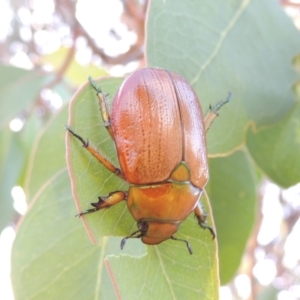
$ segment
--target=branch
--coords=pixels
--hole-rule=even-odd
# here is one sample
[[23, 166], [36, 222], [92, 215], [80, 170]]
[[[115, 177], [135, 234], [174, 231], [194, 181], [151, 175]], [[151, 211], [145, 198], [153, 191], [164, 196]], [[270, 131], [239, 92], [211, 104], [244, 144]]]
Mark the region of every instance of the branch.
[[147, 0], [143, 6], [137, 4], [137, 2], [132, 0], [123, 0], [124, 12], [122, 18], [123, 22], [130, 28], [134, 29], [137, 35], [137, 42], [133, 45], [130, 48], [127, 52], [114, 57], [109, 55], [105, 54], [104, 50], [98, 47], [95, 41], [86, 31], [76, 18], [75, 21], [78, 28], [80, 35], [84, 36], [87, 40], [88, 44], [95, 54], [99, 55], [103, 61], [106, 65], [126, 64], [130, 62], [143, 59], [144, 55], [143, 47], [145, 34], [144, 33], [144, 27], [147, 4]]

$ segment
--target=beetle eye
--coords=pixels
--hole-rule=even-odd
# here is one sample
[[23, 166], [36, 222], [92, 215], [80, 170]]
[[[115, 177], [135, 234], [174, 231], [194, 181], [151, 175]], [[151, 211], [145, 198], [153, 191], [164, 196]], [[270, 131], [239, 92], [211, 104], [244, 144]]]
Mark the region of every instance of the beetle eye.
[[148, 222], [144, 221], [139, 221], [137, 224], [138, 228], [141, 232], [143, 234], [147, 232], [149, 226]]

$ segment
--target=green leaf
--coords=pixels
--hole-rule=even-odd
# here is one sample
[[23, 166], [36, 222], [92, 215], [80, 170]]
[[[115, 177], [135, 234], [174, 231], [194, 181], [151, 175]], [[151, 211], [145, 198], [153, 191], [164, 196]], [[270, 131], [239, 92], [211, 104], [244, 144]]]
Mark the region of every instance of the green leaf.
[[[217, 298], [218, 292], [218, 269], [216, 257], [216, 241], [211, 241], [211, 235], [206, 231], [200, 229], [192, 215], [179, 230], [177, 237], [190, 241], [194, 250], [194, 254], [190, 256], [183, 242], [167, 241], [157, 246], [147, 247], [148, 251], [144, 257], [139, 259], [135, 258], [122, 257], [117, 264], [117, 257], [112, 260], [112, 271], [114, 275], [118, 289], [123, 299], [132, 299], [131, 295], [139, 295], [143, 293], [145, 299], [156, 297], [158, 290], [167, 299], [179, 298], [184, 294], [188, 298], [193, 297], [198, 294], [205, 299]], [[69, 134], [67, 140], [67, 152], [68, 166], [73, 188], [73, 192], [79, 211], [90, 208], [90, 202], [96, 202], [99, 195], [104, 196], [115, 190], [128, 190], [127, 184], [107, 170], [87, 151], [82, 147], [82, 143]], [[89, 143], [99, 150], [115, 164], [117, 165], [116, 149], [103, 123], [99, 110], [99, 105], [94, 91], [90, 85], [81, 87], [71, 102], [69, 125], [76, 133], [89, 140]], [[127, 236], [136, 229], [135, 222], [128, 211], [125, 203], [121, 203], [106, 210], [82, 217], [89, 235], [94, 242], [100, 244], [103, 236]], [[105, 92], [109, 92], [111, 100], [117, 88], [120, 84], [121, 79], [104, 79], [96, 83]], [[144, 281], [153, 287], [159, 278], [153, 277], [153, 272], [162, 278], [159, 289], [154, 291], [150, 294], [145, 284], [133, 286], [129, 283]], [[125, 247], [134, 252], [144, 246], [140, 243], [134, 244], [129, 239]], [[138, 264], [137, 269], [127, 269], [126, 264], [134, 261]], [[179, 287], [180, 279], [184, 279], [190, 282]], [[145, 274], [141, 275], [142, 270], [150, 270]], [[210, 210], [205, 200], [206, 211]], [[182, 271], [183, 265], [186, 271]], [[128, 276], [123, 276], [124, 272]]]
[[116, 299], [113, 288], [103, 267], [103, 259], [105, 255], [105, 250], [110, 248], [108, 241], [102, 240], [103, 249], [92, 244], [85, 233], [81, 222], [73, 217], [74, 209], [68, 175], [65, 169], [56, 174], [43, 184], [31, 202], [30, 210], [21, 221], [18, 228], [12, 251], [12, 280], [15, 299], [95, 299], [96, 291], [99, 298], [104, 299]]
[[[88, 76], [104, 76], [108, 75], [106, 71], [93, 64], [89, 64], [84, 66], [76, 61], [75, 57], [73, 57], [68, 67], [64, 73], [64, 78], [69, 80], [73, 84], [77, 86], [84, 82]], [[64, 63], [68, 55], [68, 53], [71, 49], [65, 47], [61, 47], [60, 49], [53, 53], [44, 56], [40, 58], [40, 62], [46, 64], [51, 64], [54, 68], [54, 69], [58, 71]]]
[[292, 111], [288, 114], [279, 122], [274, 126], [257, 131], [249, 129], [247, 136], [247, 146], [254, 160], [260, 169], [262, 169], [269, 178], [281, 186], [286, 188], [300, 182], [300, 134], [300, 103], [297, 103]]
[[[209, 106], [226, 97], [228, 92], [232, 92], [232, 101], [221, 109], [220, 116], [213, 124], [207, 135], [208, 152], [210, 157], [223, 157], [243, 148], [250, 134], [246, 135], [249, 125], [253, 123], [262, 137], [254, 136], [246, 145], [253, 148], [250, 152], [260, 168], [275, 181], [274, 171], [276, 167], [276, 182], [282, 169], [281, 183], [285, 177], [286, 185], [297, 181], [296, 170], [300, 168], [296, 162], [291, 168], [291, 162], [299, 161], [297, 153], [299, 127], [295, 123], [295, 117], [285, 121], [296, 127], [287, 134], [288, 127], [280, 134], [281, 138], [268, 144], [268, 149], [272, 147], [281, 148], [276, 160], [272, 161], [272, 155], [266, 159], [267, 150], [260, 153], [264, 144], [273, 139], [269, 135], [271, 127], [286, 116], [297, 115], [297, 110], [291, 111], [295, 105], [295, 97], [293, 93], [292, 86], [296, 79], [296, 74], [291, 65], [292, 60], [300, 48], [299, 33], [277, 2], [266, 0], [200, 1], [192, 0], [187, 2], [175, 0], [173, 1], [151, 1], [148, 13], [146, 54], [149, 66], [164, 68], [179, 73], [191, 83], [200, 99], [203, 110], [207, 111]], [[218, 237], [220, 253], [220, 270], [222, 283], [228, 282], [237, 268], [253, 223], [253, 209], [255, 193], [253, 179], [248, 182], [249, 187], [243, 186], [247, 193], [246, 208], [235, 205], [232, 198], [239, 199], [238, 188], [234, 186], [246, 172], [248, 178], [254, 167], [248, 162], [244, 161], [237, 171], [242, 173], [234, 174], [224, 158], [228, 170], [222, 172], [214, 171], [215, 165], [211, 162], [210, 186], [214, 187], [210, 192], [216, 225], [218, 230]], [[215, 193], [224, 193], [222, 202], [226, 210], [218, 211], [223, 206], [218, 206], [219, 197], [214, 197]], [[236, 242], [230, 236], [233, 230], [241, 240]], [[236, 250], [229, 256], [230, 248], [235, 246]], [[274, 127], [273, 133], [278, 132], [279, 127]], [[293, 149], [284, 152], [291, 144]], [[235, 212], [232, 218], [227, 214]], [[224, 186], [224, 181], [230, 186]], [[225, 191], [218, 187], [222, 185]]]
[[0, 214], [0, 232], [12, 220], [13, 212], [14, 212], [13, 205], [13, 199], [11, 193], [12, 188], [17, 185], [20, 174], [25, 162], [25, 156], [23, 150], [23, 146], [20, 140], [20, 133], [12, 132], [7, 126], [0, 131], [0, 142], [1, 146], [0, 151]]
[[[140, 299], [219, 299], [218, 294], [219, 285], [218, 274], [218, 261], [215, 255], [215, 244], [208, 233], [200, 229], [194, 217], [190, 216], [181, 226], [177, 236], [189, 240], [191, 243], [194, 251], [193, 255], [189, 255], [184, 244], [169, 240], [162, 243], [157, 246], [149, 246], [146, 255], [137, 259], [123, 254], [121, 257], [109, 256], [107, 265], [110, 271], [111, 280], [118, 283], [118, 288], [122, 299], [136, 299], [138, 294]], [[128, 274], [130, 269], [130, 276], [123, 277], [123, 274]]]
[[[157, 246], [145, 247], [139, 240], [129, 239], [122, 253], [119, 248], [121, 238], [112, 236], [126, 236], [136, 229], [136, 225], [123, 202], [107, 210], [88, 215], [79, 220], [73, 217], [76, 211], [65, 167], [63, 142], [65, 134], [66, 107], [40, 132], [34, 145], [27, 174], [26, 191], [30, 198], [30, 209], [19, 225], [12, 252], [12, 277], [16, 299], [118, 299], [152, 299], [156, 297], [167, 299], [218, 299], [218, 270], [216, 254], [216, 241], [212, 242], [209, 233], [199, 228], [191, 215], [182, 225], [176, 237], [189, 240], [195, 252], [192, 256], [188, 254], [184, 243], [169, 240]], [[259, 130], [262, 125], [269, 126], [286, 116], [295, 103], [290, 87], [294, 80], [295, 75], [290, 66], [291, 58], [300, 47], [299, 35], [276, 3], [264, 0], [222, 2], [172, 1], [153, 1], [150, 5], [147, 28], [147, 52], [149, 65], [163, 67], [181, 74], [190, 81], [201, 98], [204, 111], [212, 104], [226, 97], [229, 90], [233, 93], [233, 101], [224, 107], [208, 134], [209, 151], [212, 156], [223, 156], [241, 147], [245, 140], [245, 133], [250, 123], [255, 123]], [[221, 279], [223, 284], [232, 277], [237, 267], [254, 219], [255, 179], [253, 168], [244, 149], [225, 158], [210, 159], [211, 177], [208, 189], [212, 203], [220, 248]], [[67, 135], [67, 154], [73, 194], [79, 211], [90, 207], [90, 202], [97, 202], [97, 197], [118, 189], [127, 190], [127, 185], [100, 165], [82, 146], [78, 140]], [[85, 85], [75, 95], [70, 108], [69, 125], [117, 165], [117, 158], [114, 145], [102, 122], [95, 92], [89, 85]], [[110, 92], [110, 100], [123, 79], [106, 79], [98, 83], [105, 92]], [[92, 245], [83, 229], [82, 220], [91, 238], [97, 245]], [[203, 201], [210, 216], [208, 220], [212, 222], [212, 215], [208, 202]]]
[[234, 275], [242, 259], [248, 238], [252, 230], [253, 224], [255, 220], [256, 206], [256, 186], [257, 182], [256, 173], [248, 156], [244, 151], [238, 151], [227, 157], [209, 159], [210, 173], [210, 180], [207, 189], [210, 199], [215, 222], [219, 247], [220, 275], [222, 285], [228, 283]]
[[23, 127], [20, 133], [23, 146], [24, 146], [23, 151], [26, 153], [27, 159], [26, 158], [27, 163], [37, 136], [39, 132], [44, 125], [45, 125], [42, 118], [41, 118], [34, 112], [27, 116], [27, 117]]
[[47, 76], [43, 75], [39, 72], [35, 71], [30, 71], [9, 66], [0, 65], [0, 80], [1, 84], [0, 97], [1, 101], [0, 120], [0, 127], [7, 123], [8, 121], [33, 103], [37, 97], [42, 85], [46, 80]]
[[210, 155], [217, 155], [233, 150], [244, 143], [246, 130], [250, 123], [254, 123], [260, 126], [276, 122], [281, 118], [293, 107], [295, 100], [290, 86], [295, 80], [295, 73], [291, 66], [291, 61], [300, 48], [300, 38], [299, 33], [276, 1], [265, 0], [201, 1], [194, 0], [186, 1], [175, 0], [173, 1], [151, 1], [148, 15], [147, 30], [147, 57], [149, 65], [164, 68], [178, 73], [185, 77], [193, 86], [202, 103], [203, 110], [207, 111], [209, 106], [226, 97], [228, 91], [232, 92], [232, 102], [221, 110], [221, 116], [211, 129], [208, 138], [208, 147]]
[[44, 125], [38, 134], [32, 147], [27, 168], [25, 175], [24, 188], [28, 199], [30, 200], [34, 194], [38, 191], [41, 186], [58, 171], [66, 167], [64, 142], [65, 136], [65, 129], [64, 127], [67, 122], [68, 114], [67, 106], [65, 105]]
[[[120, 239], [103, 237], [99, 242], [102, 247], [93, 245], [86, 234], [82, 221], [74, 217], [76, 210], [71, 190], [69, 177], [66, 169], [64, 139], [67, 107], [63, 107], [41, 130], [34, 143], [33, 150], [27, 173], [27, 196], [31, 194], [29, 210], [18, 225], [12, 253], [12, 277], [15, 299], [94, 299], [95, 295], [102, 299], [116, 299], [114, 288], [111, 283], [103, 260], [107, 254], [117, 254], [120, 250]], [[129, 254], [140, 255], [145, 252], [144, 247], [136, 247], [137, 241], [132, 241], [133, 252], [128, 246], [123, 252]]]

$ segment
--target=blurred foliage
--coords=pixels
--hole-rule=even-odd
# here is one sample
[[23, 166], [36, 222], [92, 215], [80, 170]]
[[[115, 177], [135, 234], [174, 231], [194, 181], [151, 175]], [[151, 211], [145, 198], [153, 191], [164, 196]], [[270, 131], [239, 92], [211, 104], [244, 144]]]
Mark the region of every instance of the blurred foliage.
[[[89, 64], [84, 66], [77, 61], [73, 59], [72, 60], [64, 72], [64, 77], [71, 83], [76, 86], [82, 84], [89, 76], [96, 77], [105, 76], [109, 74], [105, 70], [100, 68], [94, 64]], [[58, 72], [70, 54], [70, 49], [65, 47], [61, 47], [60, 49], [51, 54], [45, 55], [41, 57], [39, 63], [43, 65], [50, 64], [54, 69], [54, 71]]]

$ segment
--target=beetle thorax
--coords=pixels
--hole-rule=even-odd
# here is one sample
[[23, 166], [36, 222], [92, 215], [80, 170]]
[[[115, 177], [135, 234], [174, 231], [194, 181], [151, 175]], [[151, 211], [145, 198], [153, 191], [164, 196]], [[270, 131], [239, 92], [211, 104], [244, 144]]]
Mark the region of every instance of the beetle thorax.
[[189, 182], [174, 182], [170, 181], [165, 183], [140, 186], [130, 186], [127, 201], [127, 205], [130, 212], [137, 222], [139, 233], [138, 235], [144, 243], [149, 245], [158, 244], [172, 237], [174, 233], [178, 230], [180, 224], [195, 208], [201, 195], [202, 191], [194, 186]]
[[[188, 182], [184, 183], [166, 182], [166, 183], [143, 186], [130, 186], [128, 193], [127, 206], [132, 215], [137, 222], [147, 220], [148, 222], [161, 224], [160, 228], [165, 227], [168, 233], [172, 231], [166, 224], [177, 224], [185, 220], [186, 218], [195, 208], [201, 195], [202, 191]], [[174, 225], [170, 226], [175, 229]]]

